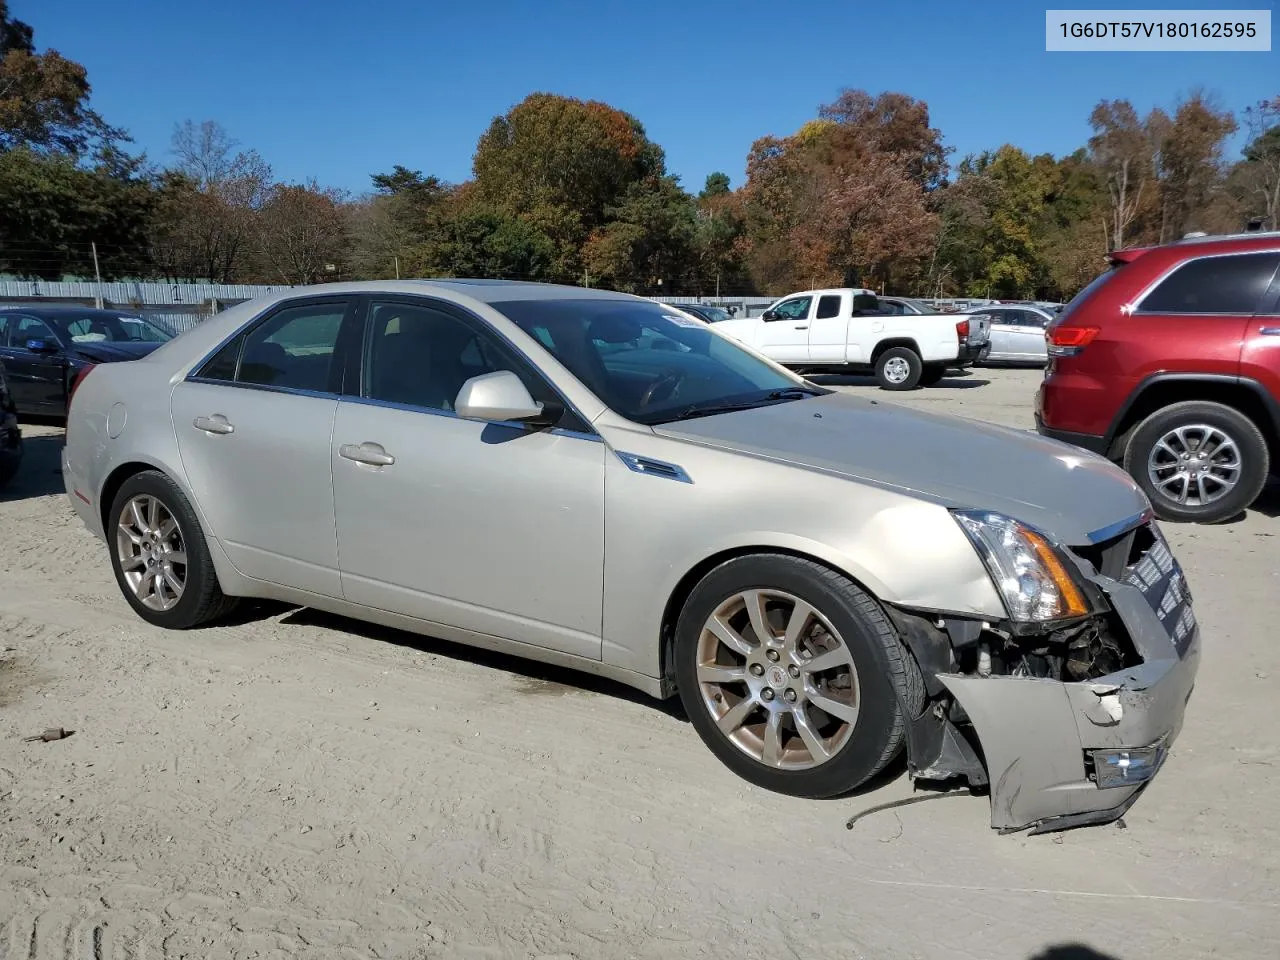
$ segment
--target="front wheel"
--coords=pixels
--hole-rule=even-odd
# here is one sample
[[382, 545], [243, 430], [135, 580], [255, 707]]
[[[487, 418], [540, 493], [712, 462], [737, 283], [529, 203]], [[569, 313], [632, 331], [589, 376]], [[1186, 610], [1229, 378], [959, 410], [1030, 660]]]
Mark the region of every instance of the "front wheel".
[[882, 389], [902, 391], [914, 389], [919, 383], [924, 368], [920, 356], [913, 350], [908, 347], [893, 347], [883, 352], [876, 360], [874, 366], [877, 382]]
[[227, 613], [237, 601], [222, 594], [206, 541], [194, 511], [181, 489], [167, 476], [157, 471], [146, 471], [128, 478], [120, 487], [109, 508], [107, 532], [113, 570], [124, 597], [137, 614], [149, 623], [171, 629], [188, 629], [211, 621]]
[[711, 571], [692, 592], [677, 625], [675, 651], [678, 688], [689, 719], [712, 752], [740, 777], [767, 789], [799, 797], [825, 798], [852, 790], [879, 772], [899, 753], [905, 737], [905, 714], [918, 712], [924, 700], [923, 681], [914, 660], [901, 646], [887, 618], [873, 599], [842, 575], [801, 558], [765, 554], [732, 559]]
[[1264, 487], [1270, 469], [1267, 442], [1254, 422], [1238, 411], [1222, 404], [1200, 401], [1187, 401], [1170, 405], [1150, 415], [1134, 431], [1125, 451], [1124, 466], [1146, 493], [1158, 517], [1168, 521], [1208, 523], [1219, 522], [1238, 515], [1252, 503]]

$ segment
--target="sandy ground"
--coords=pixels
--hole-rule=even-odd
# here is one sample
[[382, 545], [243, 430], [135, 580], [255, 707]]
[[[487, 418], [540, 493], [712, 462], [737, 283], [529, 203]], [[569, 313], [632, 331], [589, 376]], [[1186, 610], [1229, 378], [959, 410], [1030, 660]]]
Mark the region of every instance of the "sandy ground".
[[[959, 795], [870, 816], [848, 832], [843, 821], [855, 811], [911, 792], [901, 768], [864, 796], [827, 802], [796, 801], [749, 787], [717, 763], [673, 705], [659, 705], [612, 683], [304, 611], [262, 608], [225, 627], [171, 634], [141, 624], [117, 594], [104, 549], [73, 516], [56, 475], [60, 432], [32, 426], [28, 463], [0, 504], [0, 958], [160, 958], [678, 957], [911, 958], [1275, 958], [1280, 929], [1277, 726], [1280, 719], [1280, 496], [1273, 491], [1244, 521], [1216, 528], [1169, 528], [1197, 599], [1207, 650], [1183, 734], [1165, 771], [1119, 827], [1096, 828], [1050, 837], [999, 837], [988, 828], [986, 800]], [[1028, 428], [1036, 371], [982, 371], [901, 398], [904, 402]], [[76, 731], [65, 741], [27, 744], [21, 738], [57, 725]], [[875, 393], [865, 381], [848, 381], [848, 390]]]

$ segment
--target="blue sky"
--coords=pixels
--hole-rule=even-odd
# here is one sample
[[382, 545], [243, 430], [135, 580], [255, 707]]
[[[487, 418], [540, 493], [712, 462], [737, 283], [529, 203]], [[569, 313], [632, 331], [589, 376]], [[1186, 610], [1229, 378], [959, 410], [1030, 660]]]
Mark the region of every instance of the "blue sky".
[[[455, 182], [467, 178], [476, 141], [491, 119], [536, 89], [604, 101], [638, 116], [686, 187], [699, 188], [708, 172], [723, 170], [740, 185], [750, 144], [760, 135], [791, 133], [845, 86], [903, 92], [926, 101], [956, 160], [968, 153], [1012, 142], [1032, 152], [1068, 153], [1088, 139], [1087, 114], [1100, 98], [1129, 98], [1141, 112], [1202, 86], [1234, 110], [1280, 92], [1280, 52], [1266, 53], [1045, 53], [1043, 4], [1024, 0], [885, 2], [670, 0], [624, 3], [559, 0], [443, 4], [406, 0], [224, 0], [212, 4], [185, 0], [9, 0], [12, 13], [35, 26], [37, 43], [87, 65], [96, 107], [108, 121], [126, 128], [155, 161], [168, 162], [168, 140], [177, 121], [214, 119], [270, 161], [281, 180], [309, 178], [361, 193], [369, 187], [369, 175], [402, 164]], [[1274, 9], [1274, 2], [1201, 3], [1163, 7]]]

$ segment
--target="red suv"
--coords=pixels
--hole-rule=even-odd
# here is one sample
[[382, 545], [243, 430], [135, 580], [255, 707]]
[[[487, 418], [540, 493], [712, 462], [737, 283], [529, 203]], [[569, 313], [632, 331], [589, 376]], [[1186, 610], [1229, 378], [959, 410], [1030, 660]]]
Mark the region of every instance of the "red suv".
[[1280, 232], [1189, 238], [1163, 246], [1113, 251], [1110, 269], [1081, 291], [1046, 330], [1049, 360], [1036, 402], [1037, 429], [1043, 434], [1092, 450], [1120, 463], [1145, 490], [1159, 518], [1176, 521], [1217, 522], [1239, 514], [1257, 498], [1273, 468], [1280, 468]]

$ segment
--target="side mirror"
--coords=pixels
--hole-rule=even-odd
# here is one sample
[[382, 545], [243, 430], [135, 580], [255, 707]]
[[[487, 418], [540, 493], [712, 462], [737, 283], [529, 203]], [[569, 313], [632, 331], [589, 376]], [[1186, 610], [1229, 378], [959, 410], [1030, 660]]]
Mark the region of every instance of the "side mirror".
[[496, 371], [491, 373], [473, 377], [464, 383], [458, 394], [454, 404], [455, 414], [464, 419], [488, 421], [508, 421], [549, 422], [553, 411], [543, 404], [534, 400], [519, 377], [511, 371]]
[[59, 352], [60, 349], [56, 343], [45, 339], [32, 338], [26, 341], [26, 349], [33, 353], [44, 354], [53, 354]]
[[777, 311], [772, 309], [767, 309], [762, 315], [762, 320], [766, 321], [771, 321], [779, 319], [779, 315]]

